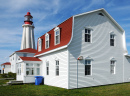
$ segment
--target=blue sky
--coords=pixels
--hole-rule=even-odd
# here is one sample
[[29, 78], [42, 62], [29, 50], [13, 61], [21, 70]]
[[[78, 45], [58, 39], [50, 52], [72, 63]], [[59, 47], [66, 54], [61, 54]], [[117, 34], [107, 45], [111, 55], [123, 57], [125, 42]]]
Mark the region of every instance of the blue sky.
[[54, 27], [68, 18], [74, 15], [85, 12], [101, 8], [105, 8], [105, 9], [123, 28], [126, 32], [126, 38], [127, 48], [130, 55], [130, 0], [0, 0], [0, 64], [9, 61], [9, 55], [10, 55], [15, 51], [20, 50], [22, 35], [23, 30], [22, 25], [24, 22], [24, 15], [30, 10], [31, 13], [33, 17], [35, 27], [34, 31], [35, 37], [35, 42], [36, 42], [38, 37], [39, 37]]

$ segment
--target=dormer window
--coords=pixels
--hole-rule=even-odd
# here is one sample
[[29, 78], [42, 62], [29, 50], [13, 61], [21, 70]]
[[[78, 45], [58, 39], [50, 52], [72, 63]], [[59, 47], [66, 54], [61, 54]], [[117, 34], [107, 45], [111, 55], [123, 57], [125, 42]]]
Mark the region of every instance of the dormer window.
[[50, 34], [46, 33], [45, 38], [45, 47], [46, 49], [49, 48], [49, 35]]
[[40, 37], [38, 40], [38, 51], [41, 51], [42, 47], [42, 41]]
[[61, 28], [57, 27], [54, 29], [55, 35], [54, 39], [55, 37], [55, 45], [59, 44], [60, 42], [60, 29]]

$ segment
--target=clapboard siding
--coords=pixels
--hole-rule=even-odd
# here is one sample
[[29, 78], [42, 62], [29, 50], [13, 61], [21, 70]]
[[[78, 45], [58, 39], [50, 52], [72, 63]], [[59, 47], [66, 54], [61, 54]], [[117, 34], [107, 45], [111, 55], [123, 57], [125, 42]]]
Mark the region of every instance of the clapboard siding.
[[[106, 16], [101, 16], [97, 14], [103, 11], [98, 11], [96, 12], [85, 15], [83, 15], [76, 17], [74, 17], [74, 21], [73, 36], [72, 40], [69, 46], [68, 45], [69, 57], [69, 64], [70, 69], [69, 74], [69, 87], [70, 89], [75, 88], [77, 88], [77, 59], [79, 56], [83, 56], [84, 59], [80, 61], [78, 61], [78, 88], [85, 87], [101, 85], [117, 83], [123, 82], [123, 52], [124, 54], [123, 45], [123, 32], [121, 32], [115, 24], [104, 14]], [[85, 71], [85, 58], [87, 57], [89, 56], [93, 59], [92, 62], [92, 75], [90, 76], [85, 76], [84, 69]], [[84, 42], [84, 32], [85, 27], [87, 27], [93, 29], [92, 32], [92, 42], [90, 43]], [[117, 61], [116, 62], [116, 74], [112, 75], [111, 73], [110, 75], [110, 60], [113, 56]], [[110, 32], [114, 32], [116, 34], [115, 39], [116, 43], [115, 41], [116, 46], [112, 47], [111, 45], [110, 47]]]
[[[43, 61], [42, 64], [42, 74], [45, 79], [44, 79], [45, 81], [43, 82], [47, 85], [55, 86], [64, 88], [68, 88], [68, 53], [67, 49], [62, 49], [62, 50], [51, 53], [40, 57], [38, 58], [41, 59]], [[59, 60], [59, 76], [56, 76], [56, 70], [55, 72], [56, 67], [56, 63], [55, 60]], [[46, 75], [46, 62], [49, 61], [49, 75]]]
[[124, 55], [124, 82], [130, 82], [130, 58], [126, 58]]

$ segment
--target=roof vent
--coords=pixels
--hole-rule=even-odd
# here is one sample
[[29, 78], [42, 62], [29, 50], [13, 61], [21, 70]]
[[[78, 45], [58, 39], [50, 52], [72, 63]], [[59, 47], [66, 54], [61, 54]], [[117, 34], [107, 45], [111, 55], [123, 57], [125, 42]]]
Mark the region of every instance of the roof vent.
[[98, 13], [98, 15], [105, 16], [101, 13]]

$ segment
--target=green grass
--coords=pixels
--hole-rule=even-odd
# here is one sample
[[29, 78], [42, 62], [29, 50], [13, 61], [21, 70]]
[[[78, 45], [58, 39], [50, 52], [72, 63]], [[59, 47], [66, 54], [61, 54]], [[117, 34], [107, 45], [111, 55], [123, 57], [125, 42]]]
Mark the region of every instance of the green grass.
[[34, 84], [16, 85], [4, 86], [0, 86], [0, 96], [130, 96], [130, 83], [125, 83], [123, 84], [119, 84], [103, 86], [93, 87], [77, 89], [69, 90], [61, 88], [54, 87], [45, 85], [41, 85], [35, 86]]
[[8, 80], [0, 80], [0, 85], [5, 84], [6, 84], [6, 82], [10, 81]]

